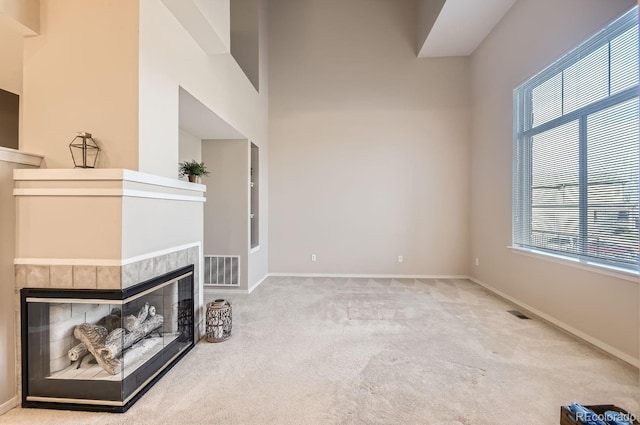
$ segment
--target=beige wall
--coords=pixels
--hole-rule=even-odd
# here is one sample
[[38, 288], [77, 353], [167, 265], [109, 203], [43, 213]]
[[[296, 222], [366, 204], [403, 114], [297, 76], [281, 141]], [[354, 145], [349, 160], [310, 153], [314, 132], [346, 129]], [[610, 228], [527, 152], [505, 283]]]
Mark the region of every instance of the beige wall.
[[14, 243], [15, 237], [15, 215], [13, 197], [13, 187], [12, 172], [17, 165], [0, 161], [0, 236], [0, 283], [0, 335], [0, 377], [0, 406], [15, 396], [17, 386], [15, 370], [16, 356], [16, 348], [14, 332], [16, 309], [15, 304], [14, 275], [13, 261], [15, 249]]
[[[122, 251], [122, 198], [97, 196], [89, 198], [58, 196], [17, 196], [16, 201], [18, 216], [16, 227], [19, 237], [16, 242], [16, 258], [36, 258], [49, 259], [53, 258], [80, 259], [120, 259]], [[44, 215], [41, 211], [48, 211]]]
[[[175, 177], [179, 159], [178, 102], [179, 87], [183, 88], [234, 128], [266, 152], [267, 148], [267, 90], [256, 91], [230, 54], [206, 55], [199, 46], [162, 3], [155, 0], [140, 0], [140, 170], [146, 172], [169, 177]], [[250, 285], [267, 274], [267, 234], [264, 234], [265, 249], [251, 256]], [[266, 69], [262, 66], [260, 70], [261, 87], [266, 86]], [[260, 61], [266, 61], [266, 45], [260, 44]], [[266, 186], [260, 197], [265, 206], [268, 199]], [[261, 172], [268, 173], [266, 161], [261, 164]]]
[[0, 160], [0, 293], [0, 415], [14, 404], [9, 402], [16, 394], [17, 383], [16, 378], [16, 353], [15, 326], [20, 307], [15, 304], [16, 299], [14, 269], [16, 222], [15, 205], [13, 193], [13, 170], [19, 168], [31, 168], [24, 165]]
[[39, 32], [40, 10], [40, 0], [0, 0], [0, 20], [12, 20], [11, 25], [25, 35], [34, 35]]
[[[469, 200], [468, 202], [469, 72], [467, 58], [417, 59], [415, 52], [417, 4], [409, 1], [274, 0], [270, 4], [270, 151], [269, 155], [270, 231], [270, 272], [309, 273], [467, 275]], [[317, 262], [310, 262], [311, 253], [317, 254]], [[398, 255], [404, 255], [404, 263], [397, 263]]]
[[[13, 260], [15, 256], [15, 206], [13, 192], [13, 170], [17, 168], [25, 168], [26, 166], [15, 163], [0, 160], [0, 414], [15, 405], [11, 401], [16, 395], [17, 386], [15, 365], [16, 359], [15, 325], [18, 308], [15, 304], [15, 284]], [[5, 15], [0, 21], [0, 88], [22, 96], [23, 35]], [[0, 15], [9, 13], [4, 2], [1, 0]]]
[[196, 136], [182, 129], [179, 129], [179, 154], [178, 161], [181, 162], [196, 160], [197, 161], [201, 161], [202, 153], [202, 140]]
[[202, 181], [207, 187], [207, 202], [204, 209], [204, 255], [241, 255], [241, 289], [247, 289], [247, 265], [249, 246], [248, 219], [249, 213], [249, 143], [245, 140], [208, 140], [203, 142], [203, 160], [211, 171], [210, 177], [203, 177]]
[[512, 99], [514, 87], [541, 70], [634, 4], [632, 0], [519, 0], [472, 56], [471, 65], [473, 96], [471, 187], [471, 259], [479, 258], [479, 266], [470, 266], [472, 276], [480, 281], [574, 329], [587, 338], [631, 360], [638, 358], [638, 282], [621, 279], [513, 253], [507, 247], [511, 242], [512, 145]]
[[23, 133], [21, 149], [45, 155], [47, 168], [69, 168], [73, 166], [68, 145], [78, 131], [90, 131], [99, 142], [102, 149], [99, 160], [100, 167], [138, 169], [138, 0], [41, 0], [40, 36], [24, 39], [24, 70]]

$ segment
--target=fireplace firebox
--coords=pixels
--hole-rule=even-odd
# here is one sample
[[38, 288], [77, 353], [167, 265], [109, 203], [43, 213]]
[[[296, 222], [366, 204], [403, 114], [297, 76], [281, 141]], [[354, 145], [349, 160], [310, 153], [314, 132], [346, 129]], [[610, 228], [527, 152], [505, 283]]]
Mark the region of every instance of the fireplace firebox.
[[194, 346], [194, 266], [190, 265], [123, 290], [51, 289], [26, 288], [21, 290], [22, 344], [22, 406], [80, 410], [124, 412], [134, 403], [163, 375]]

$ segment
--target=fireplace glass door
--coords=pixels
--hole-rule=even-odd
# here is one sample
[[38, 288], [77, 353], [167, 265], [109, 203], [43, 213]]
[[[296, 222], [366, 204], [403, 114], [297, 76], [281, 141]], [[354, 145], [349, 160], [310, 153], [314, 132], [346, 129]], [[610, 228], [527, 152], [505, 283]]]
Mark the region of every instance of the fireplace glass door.
[[23, 407], [50, 407], [93, 410], [124, 411], [171, 366], [194, 345], [193, 266], [188, 266], [128, 289], [115, 291], [28, 289], [22, 289], [23, 381]]

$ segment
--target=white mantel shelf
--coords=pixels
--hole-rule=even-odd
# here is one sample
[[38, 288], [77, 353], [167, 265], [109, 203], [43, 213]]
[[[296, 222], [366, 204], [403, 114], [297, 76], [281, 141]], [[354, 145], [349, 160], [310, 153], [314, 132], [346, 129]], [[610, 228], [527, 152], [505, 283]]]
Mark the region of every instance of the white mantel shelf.
[[206, 185], [160, 176], [127, 169], [78, 169], [20, 169], [14, 170], [14, 181], [117, 181], [139, 183], [170, 188], [179, 189], [202, 193], [206, 192]]

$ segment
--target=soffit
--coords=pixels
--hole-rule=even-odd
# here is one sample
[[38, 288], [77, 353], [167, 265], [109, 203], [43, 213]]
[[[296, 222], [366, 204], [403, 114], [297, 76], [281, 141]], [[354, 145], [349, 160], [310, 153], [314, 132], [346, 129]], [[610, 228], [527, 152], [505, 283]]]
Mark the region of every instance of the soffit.
[[517, 0], [447, 0], [441, 10], [418, 55], [420, 57], [468, 56], [474, 51], [508, 11]]

